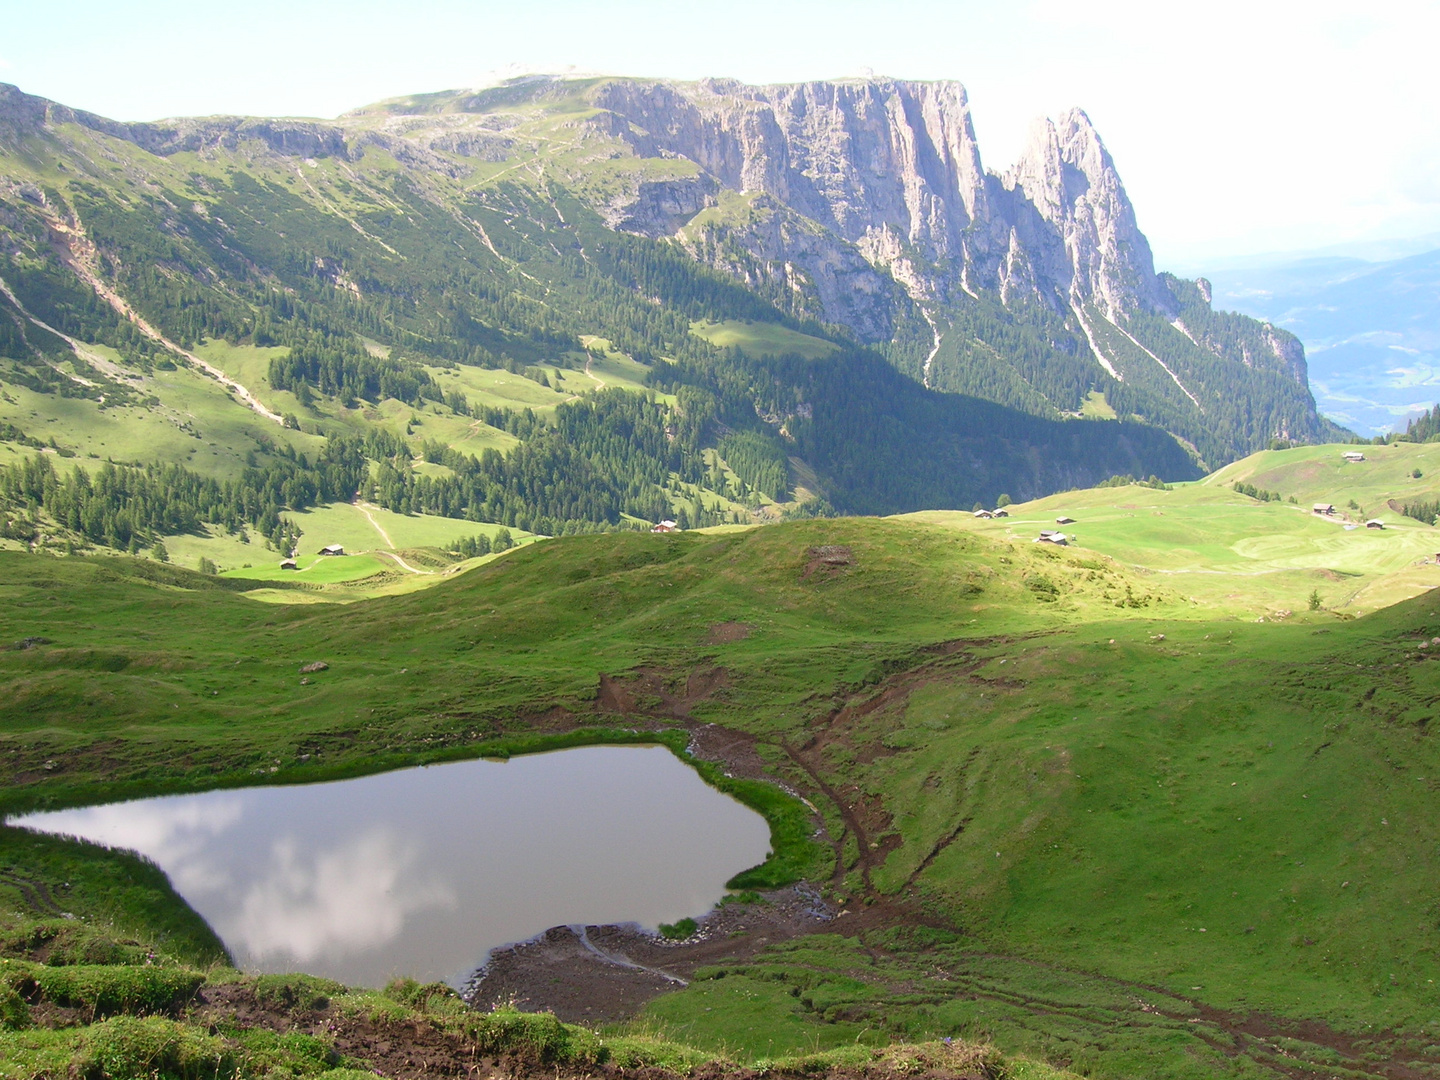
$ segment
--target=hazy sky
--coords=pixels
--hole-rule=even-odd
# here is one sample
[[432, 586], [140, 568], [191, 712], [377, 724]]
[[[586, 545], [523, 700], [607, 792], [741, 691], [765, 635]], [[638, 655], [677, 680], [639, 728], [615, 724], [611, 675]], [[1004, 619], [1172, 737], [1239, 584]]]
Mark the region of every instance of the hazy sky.
[[793, 81], [873, 72], [917, 79], [956, 78], [967, 85], [985, 163], [1000, 172], [1016, 157], [1031, 117], [1079, 104], [1088, 111], [1112, 151], [1161, 266], [1190, 270], [1226, 256], [1440, 232], [1440, 6], [1435, 0], [1273, 2], [1252, 0], [1163, 3], [1152, 0], [818, 0], [728, 0], [724, 2], [413, 0], [324, 2], [257, 0], [220, 4], [199, 0], [70, 0], [62, 5], [0, 0], [0, 82], [123, 120], [219, 112], [327, 116], [386, 96], [475, 85], [496, 69], [583, 70], [683, 78], [722, 74], [750, 81]]

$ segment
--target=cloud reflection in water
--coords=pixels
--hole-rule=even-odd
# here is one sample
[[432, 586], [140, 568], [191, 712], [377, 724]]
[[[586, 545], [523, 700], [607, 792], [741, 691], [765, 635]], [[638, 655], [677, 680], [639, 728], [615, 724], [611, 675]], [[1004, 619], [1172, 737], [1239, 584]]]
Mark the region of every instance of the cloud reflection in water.
[[221, 933], [230, 945], [257, 958], [290, 957], [305, 963], [329, 952], [357, 952], [388, 943], [400, 934], [407, 916], [430, 908], [454, 908], [458, 900], [452, 888], [436, 882], [425, 882], [406, 874], [414, 869], [414, 854], [403, 851], [396, 837], [389, 830], [376, 829], [330, 852], [303, 850], [295, 838], [287, 837], [275, 842], [266, 876], [247, 885], [229, 933]]
[[651, 927], [701, 913], [723, 894], [726, 879], [766, 858], [769, 832], [761, 816], [711, 788], [663, 747], [587, 747], [509, 760], [459, 762], [323, 784], [265, 787], [160, 798], [11, 819], [12, 823], [139, 851], [164, 869], [179, 892], [213, 927], [246, 971], [304, 970], [355, 984], [377, 986], [396, 974], [458, 982], [482, 962], [488, 949], [564, 924], [634, 921]]

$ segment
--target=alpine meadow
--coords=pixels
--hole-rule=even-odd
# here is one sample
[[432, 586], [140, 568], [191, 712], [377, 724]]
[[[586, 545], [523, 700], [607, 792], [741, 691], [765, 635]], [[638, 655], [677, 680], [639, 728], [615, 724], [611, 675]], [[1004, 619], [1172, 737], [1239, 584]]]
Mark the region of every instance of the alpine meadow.
[[[0, 1019], [0, 1080], [363, 1080], [367, 1077], [934, 1080], [1422, 1078], [1440, 1076], [1440, 754], [1431, 731], [1440, 693], [1440, 408], [1365, 440], [1318, 413], [1301, 342], [1280, 325], [1222, 310], [1208, 282], [1159, 272], [1108, 150], [1082, 110], [1039, 121], [1013, 167], [984, 166], [962, 85], [871, 77], [790, 84], [539, 75], [381, 101], [324, 121], [249, 116], [118, 122], [0, 84]], [[238, 804], [198, 796], [317, 792], [426, 766], [644, 746], [768, 829], [769, 855], [652, 926], [632, 912], [538, 926], [475, 951], [447, 941], [453, 977], [402, 967], [366, 986], [335, 978], [333, 960], [482, 902], [429, 877], [426, 830], [378, 832], [310, 857], [291, 832], [244, 834]], [[623, 835], [588, 853], [576, 901], [605, 902], [608, 872], [647, 887]], [[556, 839], [576, 821], [531, 823], [519, 856], [548, 872]], [[499, 814], [452, 824], [483, 843], [521, 827]], [[264, 883], [224, 864], [244, 841], [270, 862]], [[205, 891], [234, 894], [236, 922], [203, 908]], [[685, 840], [703, 864], [718, 840]]]

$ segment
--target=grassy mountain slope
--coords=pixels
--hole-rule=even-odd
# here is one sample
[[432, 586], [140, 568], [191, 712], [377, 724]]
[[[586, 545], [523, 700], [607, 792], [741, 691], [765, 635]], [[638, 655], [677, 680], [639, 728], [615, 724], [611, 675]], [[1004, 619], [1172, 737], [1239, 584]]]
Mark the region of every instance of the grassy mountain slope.
[[[1377, 610], [1440, 584], [1435, 529], [1390, 507], [1410, 501], [1436, 501], [1431, 480], [1410, 475], [1440, 464], [1440, 452], [1434, 445], [1400, 444], [1364, 449], [1368, 461], [1353, 466], [1344, 462], [1341, 453], [1354, 447], [1338, 445], [1263, 452], [1229, 466], [1202, 481], [1165, 491], [1134, 485], [1063, 493], [1012, 508], [1010, 517], [986, 522], [963, 512], [915, 514], [912, 519], [1021, 542], [1032, 540], [1041, 529], [1063, 529], [1078, 546], [1145, 569], [1159, 580], [1206, 608], [1255, 618], [1304, 609], [1315, 592], [1327, 609], [1350, 616]], [[1234, 490], [1234, 484], [1249, 484], [1280, 497], [1266, 502]], [[1310, 511], [1317, 500], [1334, 504], [1339, 512], [1331, 519]], [[1368, 518], [1383, 521], [1382, 531], [1362, 527]], [[1073, 524], [1056, 525], [1059, 516], [1074, 518]]]
[[[485, 745], [616, 722], [660, 729], [711, 723], [751, 735], [768, 769], [816, 803], [824, 846], [813, 870], [857, 921], [767, 952], [650, 1005], [648, 1022], [696, 1044], [758, 1055], [803, 1048], [813, 1025], [839, 1019], [907, 1039], [966, 1034], [1105, 1076], [1289, 1075], [1280, 1053], [1370, 1076], [1373, 1060], [1424, 1062], [1437, 975], [1429, 780], [1435, 676], [1428, 644], [1440, 623], [1426, 595], [1352, 620], [1324, 610], [1253, 622], [1254, 598], [1193, 592], [1165, 569], [1201, 555], [1232, 592], [1252, 591], [1256, 564], [1220, 554], [1242, 530], [1312, 549], [1319, 537], [1294, 508], [1200, 485], [1168, 492], [1137, 488], [1074, 493], [1078, 532], [1099, 550], [1058, 550], [949, 521], [835, 519], [716, 534], [581, 536], [534, 545], [424, 591], [336, 607], [257, 605], [222, 581], [145, 561], [4, 557], [0, 638], [49, 637], [49, 644], [0, 654], [6, 810], [227, 783], [298, 781], [476, 752]], [[1168, 519], [1214, 521], [1208, 547], [1168, 533]], [[302, 686], [296, 668], [315, 658], [331, 666]], [[1055, 507], [1016, 507], [1017, 525]], [[1330, 548], [1336, 566], [1370, 555]]]

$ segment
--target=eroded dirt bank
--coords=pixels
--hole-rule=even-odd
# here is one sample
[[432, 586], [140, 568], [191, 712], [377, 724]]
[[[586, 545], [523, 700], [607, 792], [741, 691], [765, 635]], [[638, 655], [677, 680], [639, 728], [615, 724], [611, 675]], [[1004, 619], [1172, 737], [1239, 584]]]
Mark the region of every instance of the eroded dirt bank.
[[653, 997], [685, 986], [701, 966], [747, 959], [771, 944], [818, 931], [836, 922], [837, 913], [813, 887], [802, 885], [764, 894], [757, 903], [726, 903], [699, 920], [698, 931], [682, 941], [670, 941], [632, 925], [555, 927], [528, 941], [497, 949], [464, 989], [466, 999], [483, 1010], [508, 1002], [525, 1011], [550, 1011], [564, 1021], [591, 1023], [628, 1019]]

